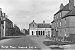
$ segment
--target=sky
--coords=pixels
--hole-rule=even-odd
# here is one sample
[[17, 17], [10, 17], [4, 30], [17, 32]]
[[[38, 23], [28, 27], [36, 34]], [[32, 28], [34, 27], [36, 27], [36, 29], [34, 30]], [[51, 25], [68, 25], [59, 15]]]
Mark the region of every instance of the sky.
[[0, 8], [2, 8], [2, 11], [6, 13], [7, 16], [8, 14], [8, 18], [21, 29], [25, 29], [23, 28], [28, 29], [29, 27], [29, 25], [33, 20], [37, 23], [42, 23], [44, 19], [46, 23], [51, 23], [51, 22], [53, 19], [53, 15], [59, 10], [60, 6], [61, 3], [65, 4], [64, 5], [68, 3], [68, 0], [0, 0]]

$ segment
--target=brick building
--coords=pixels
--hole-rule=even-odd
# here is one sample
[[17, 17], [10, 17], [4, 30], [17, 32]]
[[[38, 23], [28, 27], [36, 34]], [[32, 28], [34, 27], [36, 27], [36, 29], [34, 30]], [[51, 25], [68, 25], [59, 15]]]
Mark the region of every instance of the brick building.
[[72, 37], [71, 35], [75, 35], [75, 1], [74, 3], [75, 0], [69, 0], [69, 3], [64, 6], [62, 3], [60, 6], [60, 10], [55, 14], [54, 15], [54, 20], [52, 22], [52, 36], [56, 37], [56, 39], [62, 38], [60, 39], [65, 40], [65, 36], [66, 38], [71, 36]]

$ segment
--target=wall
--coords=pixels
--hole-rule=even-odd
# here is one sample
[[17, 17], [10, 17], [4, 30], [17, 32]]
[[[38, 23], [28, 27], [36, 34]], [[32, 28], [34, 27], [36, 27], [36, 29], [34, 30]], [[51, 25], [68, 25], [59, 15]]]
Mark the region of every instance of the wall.
[[35, 22], [31, 22], [33, 23], [29, 24], [29, 28], [37, 28], [37, 24]]
[[69, 16], [70, 20], [69, 23], [71, 24], [69, 26], [75, 27], [75, 16]]
[[30, 35], [32, 35], [32, 31], [33, 31], [33, 35], [36, 35], [36, 32], [37, 30], [32, 29], [34, 30], [29, 30]]
[[70, 33], [71, 34], [75, 34], [75, 16], [69, 16], [70, 21], [69, 19], [69, 21]]
[[8, 19], [6, 19], [5, 23], [6, 21], [5, 25], [6, 29], [5, 27], [5, 36], [12, 36], [13, 32], [12, 33], [13, 29], [13, 23]]
[[51, 28], [37, 28], [33, 29], [35, 28], [29, 30], [30, 35], [32, 35], [32, 31], [35, 32], [33, 34], [36, 35], [36, 31], [45, 31], [45, 35], [49, 34], [48, 33], [49, 30], [50, 38], [52, 34], [51, 33]]

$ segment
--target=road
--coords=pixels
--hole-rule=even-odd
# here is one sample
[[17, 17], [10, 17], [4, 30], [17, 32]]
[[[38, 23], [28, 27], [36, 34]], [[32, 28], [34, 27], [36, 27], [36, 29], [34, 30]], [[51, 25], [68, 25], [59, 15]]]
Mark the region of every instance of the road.
[[26, 49], [33, 50], [48, 50], [49, 49], [50, 50], [50, 48], [46, 47], [42, 42], [43, 42], [45, 38], [33, 36], [24, 36], [20, 38], [16, 38], [6, 39], [2, 41], [0, 41], [0, 48], [9, 48], [12, 49], [12, 48], [16, 49], [14, 48], [19, 49], [23, 49], [21, 48], [28, 50]]

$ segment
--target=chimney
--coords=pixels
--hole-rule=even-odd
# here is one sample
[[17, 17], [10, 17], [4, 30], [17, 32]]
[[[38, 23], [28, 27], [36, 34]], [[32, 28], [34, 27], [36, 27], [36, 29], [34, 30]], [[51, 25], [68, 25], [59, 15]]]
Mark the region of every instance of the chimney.
[[0, 8], [0, 11], [2, 11], [2, 8]]
[[0, 8], [0, 17], [2, 17], [2, 8]]
[[4, 21], [6, 19], [5, 15], [7, 14], [3, 13], [2, 14], [3, 17], [2, 17]]
[[69, 0], [69, 8], [71, 11], [74, 7], [74, 0]]
[[33, 21], [34, 23], [34, 20]]
[[45, 21], [42, 22], [45, 23]]
[[2, 16], [5, 17], [5, 13], [2, 13]]
[[60, 8], [60, 10], [62, 10], [64, 6], [63, 7], [63, 3], [61, 3]]

